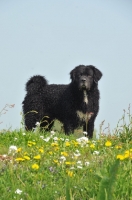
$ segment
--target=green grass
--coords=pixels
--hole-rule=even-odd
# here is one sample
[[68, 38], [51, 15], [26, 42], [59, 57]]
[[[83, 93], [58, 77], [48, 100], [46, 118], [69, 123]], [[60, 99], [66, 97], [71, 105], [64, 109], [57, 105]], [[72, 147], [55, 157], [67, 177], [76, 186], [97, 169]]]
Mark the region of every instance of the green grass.
[[[57, 122], [54, 128], [57, 132], [53, 135], [47, 132], [43, 133], [38, 130], [35, 132], [25, 132], [21, 130], [17, 131], [1, 131], [0, 134], [0, 200], [14, 200], [12, 199], [20, 200], [132, 200], [132, 130], [131, 123], [125, 123], [120, 127], [118, 126], [112, 135], [106, 135], [101, 133], [98, 139], [90, 140], [81, 142], [76, 139], [83, 137], [81, 130], [76, 130], [73, 135], [67, 136], [63, 133]], [[14, 151], [10, 149], [13, 144], [17, 148]]]

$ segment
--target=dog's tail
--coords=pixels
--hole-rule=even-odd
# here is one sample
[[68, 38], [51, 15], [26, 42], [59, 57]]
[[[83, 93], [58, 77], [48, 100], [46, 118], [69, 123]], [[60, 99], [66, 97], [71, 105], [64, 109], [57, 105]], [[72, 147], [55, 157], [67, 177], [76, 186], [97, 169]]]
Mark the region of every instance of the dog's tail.
[[45, 78], [45, 77], [38, 75], [32, 77], [27, 81], [26, 86], [26, 90], [28, 94], [40, 93], [41, 92], [43, 87], [44, 87], [48, 84], [46, 79]]

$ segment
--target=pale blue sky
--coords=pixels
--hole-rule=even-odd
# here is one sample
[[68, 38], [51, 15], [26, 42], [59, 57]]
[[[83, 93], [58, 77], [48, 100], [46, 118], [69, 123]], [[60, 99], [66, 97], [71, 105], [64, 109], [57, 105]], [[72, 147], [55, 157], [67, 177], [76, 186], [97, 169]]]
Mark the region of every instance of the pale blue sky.
[[21, 118], [20, 114], [23, 100], [25, 95], [25, 83], [32, 75], [39, 74], [44, 75], [48, 79], [49, 83], [66, 84], [70, 82], [69, 74], [72, 69], [79, 64], [94, 65], [103, 72], [103, 76], [99, 83], [99, 87], [101, 95], [100, 104], [100, 110], [95, 125], [96, 129], [99, 130], [99, 126], [104, 119], [106, 127], [109, 123], [112, 129], [116, 126], [118, 120], [122, 117], [123, 109], [127, 109], [132, 100], [132, 13], [132, 0], [84, 0], [29, 0], [0, 0], [0, 74], [0, 80], [1, 84], [0, 91], [1, 96], [0, 101], [0, 110], [7, 104], [15, 104], [15, 107], [0, 117], [1, 122], [0, 129], [12, 127], [12, 129], [20, 127]]

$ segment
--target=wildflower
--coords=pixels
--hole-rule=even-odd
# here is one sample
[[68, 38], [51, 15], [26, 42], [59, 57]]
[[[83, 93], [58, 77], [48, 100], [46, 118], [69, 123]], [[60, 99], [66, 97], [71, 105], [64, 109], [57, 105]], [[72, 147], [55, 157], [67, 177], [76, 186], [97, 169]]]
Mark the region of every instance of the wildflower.
[[12, 144], [9, 148], [8, 154], [9, 152], [9, 154], [14, 153], [12, 154], [16, 153], [17, 149], [17, 147], [13, 145]]
[[117, 159], [122, 160], [126, 159], [125, 158], [124, 155], [119, 154], [118, 156], [117, 154]]
[[63, 163], [66, 159], [66, 157], [65, 156], [61, 156], [60, 159], [60, 163]]
[[59, 150], [59, 147], [55, 147], [54, 150], [57, 151]]
[[77, 164], [82, 165], [82, 161], [77, 161]]
[[86, 137], [88, 134], [85, 130], [83, 133]]
[[54, 153], [51, 151], [49, 151], [49, 154], [52, 155]]
[[95, 151], [94, 150], [93, 155], [99, 155], [99, 151]]
[[89, 166], [90, 162], [86, 161], [85, 164], [85, 166]]
[[58, 146], [58, 143], [54, 142], [56, 143], [52, 143], [51, 146], [54, 147]]
[[20, 152], [21, 152], [22, 148], [19, 148], [15, 151]]
[[81, 155], [79, 151], [80, 150], [76, 150], [74, 154], [75, 157], [79, 157]]
[[64, 138], [60, 138], [61, 141], [64, 141]]
[[44, 139], [44, 136], [40, 136], [41, 139]]
[[39, 165], [37, 164], [33, 164], [32, 167], [32, 169], [36, 169], [35, 170], [39, 169]]
[[40, 123], [38, 122], [37, 121], [35, 125], [38, 127], [40, 127]]
[[50, 137], [48, 137], [42, 140], [46, 141], [44, 142], [48, 142], [50, 139]]
[[43, 153], [44, 151], [41, 147], [39, 150], [40, 153]]
[[117, 149], [121, 149], [123, 147], [120, 145], [116, 145], [115, 148]]
[[61, 152], [61, 156], [62, 155], [66, 157], [68, 156], [68, 153], [66, 152]]
[[27, 135], [25, 134], [27, 133], [22, 133], [23, 136]]
[[82, 166], [78, 165], [80, 166], [77, 166], [77, 168], [82, 169]]
[[22, 161], [26, 160], [25, 159], [20, 157], [15, 159], [15, 160], [19, 162]]
[[58, 141], [59, 140], [58, 137], [54, 137], [53, 139], [54, 141]]
[[68, 176], [71, 177], [73, 176], [73, 171], [67, 171]]
[[32, 145], [36, 145], [36, 142], [28, 141], [28, 146], [31, 147]]
[[41, 159], [41, 156], [39, 155], [35, 156], [34, 155], [34, 159], [38, 160]]
[[20, 195], [22, 192], [22, 190], [18, 189], [15, 191], [15, 193]]
[[106, 148], [107, 147], [113, 146], [112, 145], [111, 141], [106, 141], [105, 144]]
[[22, 157], [26, 160], [30, 160], [30, 158], [31, 157], [27, 156]]
[[95, 148], [95, 146], [96, 145], [92, 144], [91, 143], [90, 148]]
[[69, 147], [70, 146], [70, 142], [66, 141], [65, 144], [66, 147]]
[[52, 136], [53, 135], [55, 134], [55, 131], [52, 131], [50, 132]]
[[58, 161], [59, 160], [53, 160], [55, 164], [56, 163], [57, 165]]
[[72, 163], [73, 162], [68, 162], [68, 161], [64, 163], [67, 165], [71, 165]]

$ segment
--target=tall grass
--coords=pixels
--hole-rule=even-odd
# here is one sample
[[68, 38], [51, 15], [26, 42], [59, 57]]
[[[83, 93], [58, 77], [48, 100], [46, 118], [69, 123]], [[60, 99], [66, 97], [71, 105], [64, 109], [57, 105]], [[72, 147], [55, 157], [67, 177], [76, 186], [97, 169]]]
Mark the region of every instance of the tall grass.
[[132, 130], [131, 125], [132, 119], [129, 111], [124, 114], [130, 117], [126, 123], [124, 115], [120, 121], [121, 125], [118, 123], [116, 128], [113, 134], [106, 135], [101, 131], [98, 139], [90, 140], [80, 135], [78, 130], [74, 135], [67, 136], [63, 133], [58, 131], [49, 133], [50, 132], [25, 132], [21, 129], [20, 131], [7, 131], [6, 133], [1, 131], [0, 136], [0, 194], [0, 199], [3, 200], [7, 199], [10, 200], [16, 199], [17, 200], [23, 199], [24, 200], [38, 200], [42, 199], [51, 200], [126, 200], [132, 200]]

